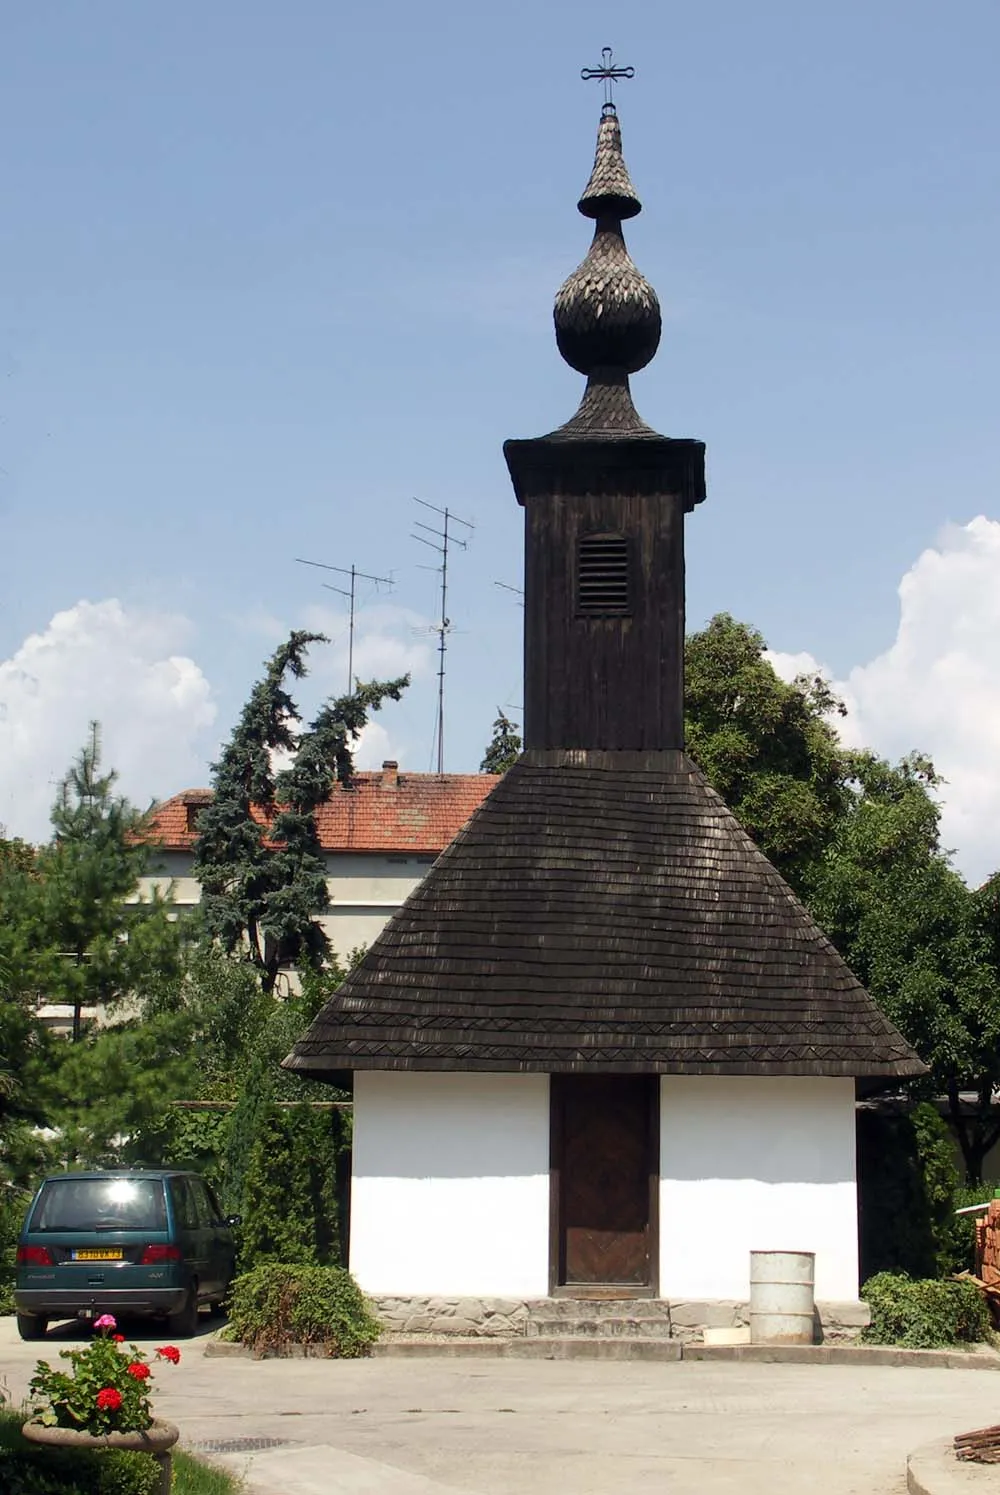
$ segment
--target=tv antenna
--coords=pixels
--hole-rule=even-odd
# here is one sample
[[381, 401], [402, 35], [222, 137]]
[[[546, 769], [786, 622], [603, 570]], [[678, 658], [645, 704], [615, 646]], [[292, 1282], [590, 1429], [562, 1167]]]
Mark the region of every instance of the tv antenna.
[[493, 584], [497, 587], [515, 595], [520, 599], [518, 605], [523, 608], [525, 607], [524, 598], [525, 595], [524, 590], [502, 581], [497, 580]]
[[471, 522], [456, 515], [446, 507], [441, 508], [415, 497], [413, 501], [443, 517], [443, 523], [440, 528], [414, 520], [415, 528], [426, 533], [412, 533], [411, 537], [437, 551], [442, 560], [438, 569], [441, 578], [440, 599], [440, 622], [431, 630], [438, 635], [439, 666], [438, 671], [438, 702], [436, 732], [437, 756], [437, 774], [444, 774], [444, 692], [447, 638], [453, 627], [447, 615], [448, 560], [450, 546], [457, 545], [462, 549], [467, 549], [468, 540], [460, 538], [452, 532], [451, 526], [458, 523], [471, 532], [475, 527]]
[[350, 568], [339, 567], [301, 558], [295, 558], [297, 563], [304, 564], [338, 573], [350, 578], [349, 589], [326, 583], [321, 584], [327, 589], [332, 590], [349, 600], [348, 690], [349, 695], [354, 689], [353, 659], [357, 600], [356, 585], [358, 580], [365, 580], [380, 585], [393, 586], [392, 578], [380, 577], [361, 572], [352, 564]]

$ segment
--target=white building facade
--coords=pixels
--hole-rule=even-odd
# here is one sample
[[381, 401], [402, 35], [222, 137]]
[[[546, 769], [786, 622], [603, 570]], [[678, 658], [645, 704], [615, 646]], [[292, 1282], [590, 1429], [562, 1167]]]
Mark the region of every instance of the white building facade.
[[[550, 1076], [538, 1074], [451, 1074], [364, 1072], [355, 1076], [350, 1268], [364, 1290], [379, 1299], [496, 1298], [530, 1301], [550, 1294], [551, 1163]], [[848, 1303], [858, 1298], [858, 1253], [854, 1084], [850, 1079], [662, 1076], [659, 1083], [657, 1294], [666, 1300], [747, 1302], [751, 1250], [814, 1252], [816, 1297], [824, 1303]]]

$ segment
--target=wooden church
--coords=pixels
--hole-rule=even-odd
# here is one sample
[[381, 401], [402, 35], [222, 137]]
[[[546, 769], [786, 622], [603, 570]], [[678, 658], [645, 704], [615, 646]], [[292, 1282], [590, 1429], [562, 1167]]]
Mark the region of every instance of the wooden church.
[[604, 105], [593, 172], [578, 207], [596, 226], [589, 254], [556, 295], [555, 328], [560, 353], [588, 382], [577, 414], [547, 437], [506, 442], [505, 457], [525, 522], [525, 750], [390, 922], [285, 1062], [292, 1071], [354, 1087], [350, 1268], [366, 1292], [397, 1305], [494, 1300], [517, 1304], [557, 1295], [746, 1302], [750, 1250], [815, 1251], [817, 1299], [850, 1303], [858, 1294], [855, 1086], [860, 1079], [890, 1080], [924, 1072], [920, 1062], [683, 750], [684, 516], [705, 498], [703, 444], [659, 435], [637, 416], [628, 380], [655, 356], [662, 328], [657, 296], [628, 256], [621, 224], [642, 210], [624, 162], [615, 105]]

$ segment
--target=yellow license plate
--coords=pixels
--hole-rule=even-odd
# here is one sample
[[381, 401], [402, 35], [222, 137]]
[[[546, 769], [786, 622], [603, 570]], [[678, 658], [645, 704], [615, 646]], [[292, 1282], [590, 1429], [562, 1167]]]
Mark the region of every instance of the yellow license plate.
[[72, 1260], [77, 1261], [104, 1261], [121, 1260], [123, 1255], [122, 1249], [79, 1249], [72, 1252]]

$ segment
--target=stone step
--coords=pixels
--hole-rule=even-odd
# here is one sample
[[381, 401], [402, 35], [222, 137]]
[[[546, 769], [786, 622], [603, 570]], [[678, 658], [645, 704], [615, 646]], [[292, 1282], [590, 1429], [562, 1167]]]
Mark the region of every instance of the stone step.
[[598, 1317], [554, 1318], [530, 1317], [526, 1326], [526, 1338], [557, 1338], [561, 1337], [584, 1338], [634, 1338], [667, 1339], [671, 1338], [669, 1318], [638, 1318], [619, 1316], [603, 1315]]
[[541, 1302], [528, 1303], [528, 1320], [539, 1318], [546, 1320], [567, 1319], [625, 1318], [664, 1321], [669, 1321], [671, 1309], [669, 1301], [664, 1299], [636, 1298], [596, 1299], [555, 1297]]

